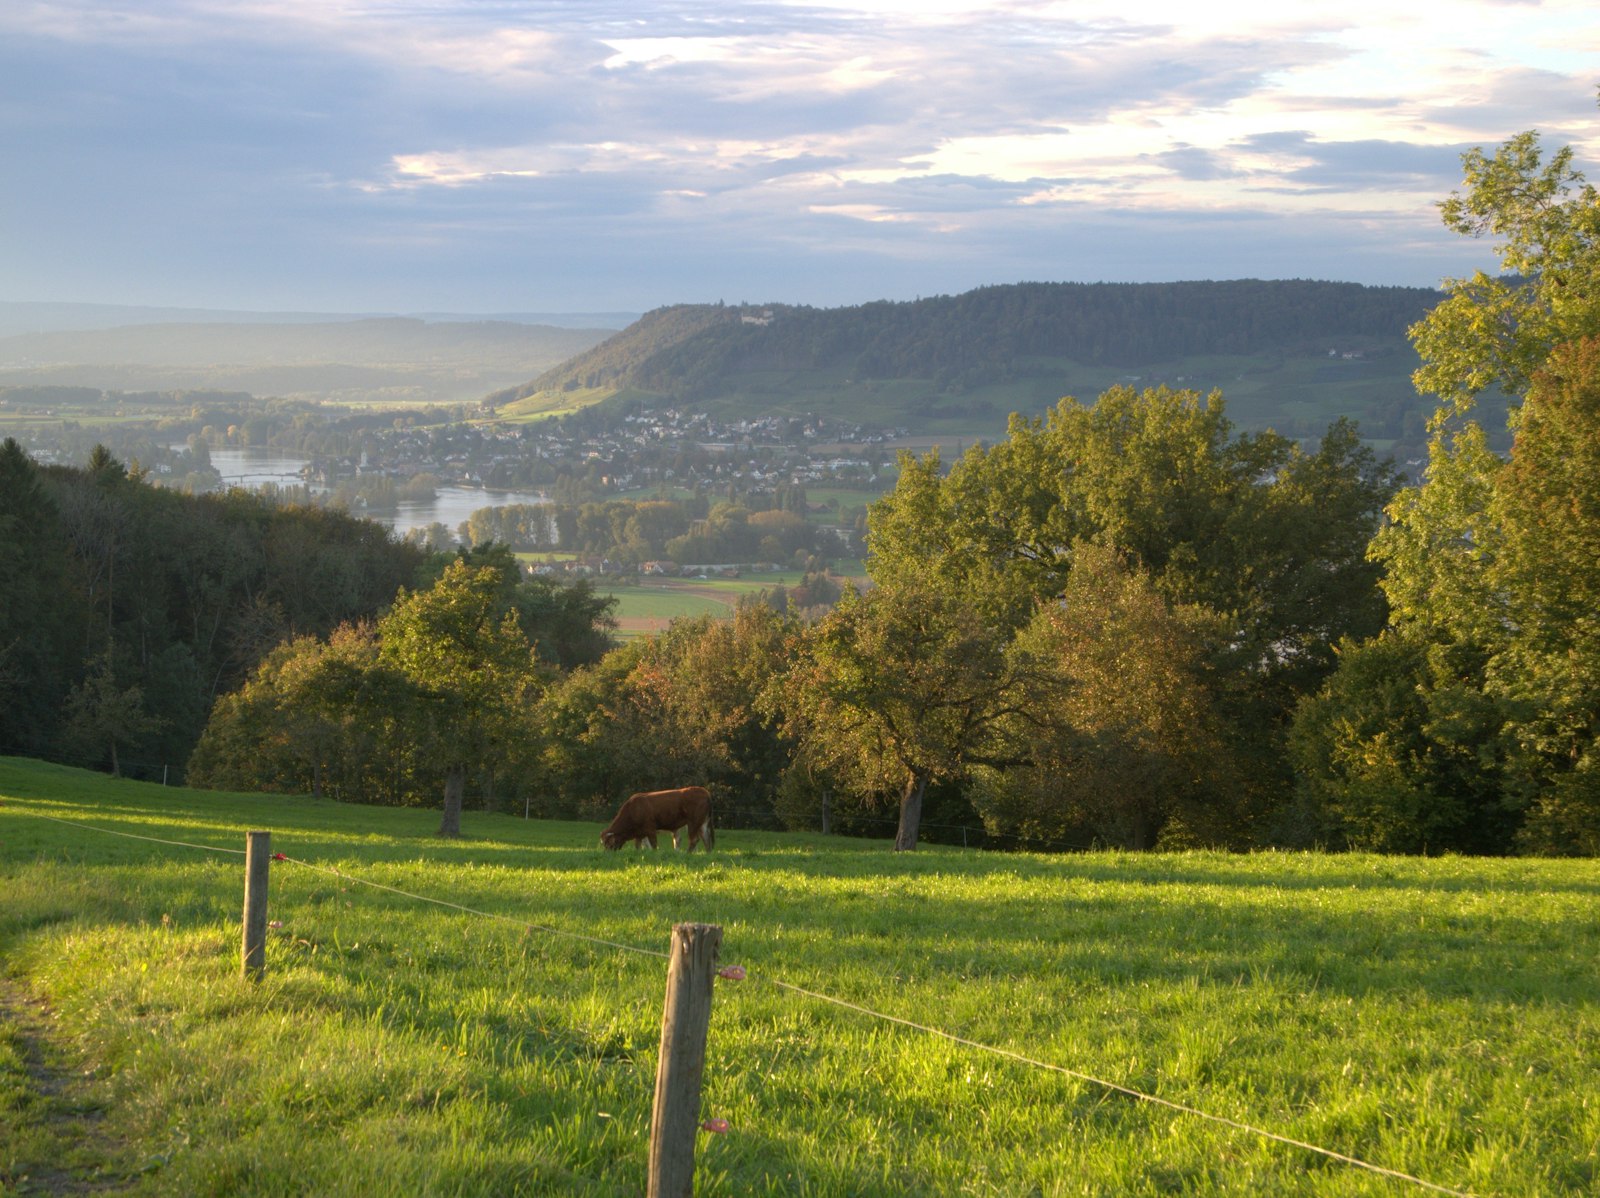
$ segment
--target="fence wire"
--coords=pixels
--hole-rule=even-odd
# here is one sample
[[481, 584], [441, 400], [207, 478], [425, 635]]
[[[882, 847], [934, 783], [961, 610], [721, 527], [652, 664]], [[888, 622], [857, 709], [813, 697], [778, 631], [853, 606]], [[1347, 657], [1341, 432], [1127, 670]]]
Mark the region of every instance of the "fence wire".
[[[1033, 1058], [1009, 1049], [983, 1043], [931, 1025], [924, 1024], [773, 977], [765, 977], [741, 969], [731, 976], [767, 984], [777, 989], [1034, 1068], [1060, 1074], [1123, 1096], [1243, 1132], [1397, 1181], [1456, 1198], [1476, 1198], [1480, 1196], [1238, 1120], [1234, 1120], [1061, 1065]], [[502, 922], [529, 930], [649, 957], [670, 960], [670, 953], [565, 930], [379, 883], [339, 869], [274, 852], [271, 859], [337, 877], [342, 880], [416, 901]], [[243, 856], [245, 850], [152, 837], [50, 816], [5, 803], [0, 806], [32, 817], [100, 833], [157, 844]]]

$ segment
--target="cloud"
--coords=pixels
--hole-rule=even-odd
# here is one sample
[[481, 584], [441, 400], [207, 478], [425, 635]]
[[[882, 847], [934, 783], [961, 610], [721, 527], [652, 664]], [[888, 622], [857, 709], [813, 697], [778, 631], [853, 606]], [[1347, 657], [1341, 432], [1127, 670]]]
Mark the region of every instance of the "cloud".
[[8, 297], [251, 304], [292, 296], [295, 306], [514, 308], [529, 283], [569, 290], [574, 307], [649, 307], [701, 288], [820, 303], [1057, 273], [1057, 277], [1200, 277], [1287, 262], [1296, 251], [1372, 282], [1425, 282], [1470, 269], [1462, 256], [1481, 250], [1441, 236], [1431, 203], [1459, 182], [1459, 152], [1535, 125], [1581, 146], [1595, 135], [1592, 62], [1599, 45], [1587, 4], [1552, 0], [1537, 7], [1402, 0], [1241, 10], [1168, 0], [861, 1], [857, 4], [738, 0], [703, 10], [654, 0], [367, 0], [357, 7], [298, 0], [15, 0], [0, 7], [0, 142], [16, 182], [0, 200], [0, 227], [25, 231], [9, 249]]

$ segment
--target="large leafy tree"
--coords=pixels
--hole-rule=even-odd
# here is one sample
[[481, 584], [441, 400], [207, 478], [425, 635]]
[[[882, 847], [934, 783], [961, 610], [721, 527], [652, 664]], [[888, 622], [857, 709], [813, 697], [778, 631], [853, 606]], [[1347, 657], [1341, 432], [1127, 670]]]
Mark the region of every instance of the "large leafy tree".
[[897, 488], [870, 513], [869, 568], [879, 584], [917, 577], [970, 600], [998, 625], [1013, 630], [1029, 622], [1036, 602], [1062, 594], [1078, 544], [1116, 547], [1173, 603], [1202, 605], [1234, 618], [1239, 649], [1264, 670], [1320, 670], [1331, 660], [1328, 646], [1342, 634], [1377, 631], [1384, 614], [1365, 549], [1394, 481], [1345, 423], [1333, 425], [1314, 454], [1273, 433], [1235, 434], [1219, 393], [1117, 387], [1089, 406], [1068, 397], [1042, 420], [1013, 416], [1006, 440], [991, 448], [973, 446], [943, 478], [937, 457], [904, 460]]
[[450, 554], [440, 553], [430, 558], [418, 576], [424, 587], [437, 581], [451, 562], [458, 559], [473, 567], [494, 569], [499, 581], [500, 602], [515, 614], [522, 629], [543, 661], [567, 670], [599, 661], [614, 645], [616, 598], [596, 593], [588, 580], [580, 579], [570, 584], [539, 577], [527, 577], [509, 544], [486, 541]]
[[408, 733], [417, 713], [418, 694], [403, 674], [379, 661], [379, 644], [372, 624], [340, 626], [326, 642], [310, 636], [293, 638], [269, 651], [243, 686], [219, 699], [189, 764], [189, 778], [198, 785], [325, 795], [344, 801], [401, 803], [416, 800], [408, 784], [414, 769], [415, 738]]
[[1306, 698], [1297, 713], [1290, 740], [1305, 808], [1302, 838], [1312, 843], [1372, 851], [1418, 853], [1459, 852], [1500, 853], [1509, 850], [1518, 824], [1517, 813], [1505, 798], [1504, 714], [1484, 688], [1485, 653], [1469, 642], [1433, 639], [1413, 629], [1394, 629], [1368, 641], [1343, 643], [1340, 667], [1317, 695]]
[[1521, 410], [1510, 462], [1498, 475], [1493, 507], [1504, 545], [1494, 573], [1504, 598], [1505, 620], [1497, 654], [1488, 667], [1489, 688], [1504, 700], [1515, 745], [1515, 785], [1530, 804], [1529, 845], [1546, 850], [1600, 853], [1600, 338], [1559, 346], [1535, 380]]
[[607, 809], [632, 791], [695, 783], [712, 785], [718, 794], [734, 795], [740, 807], [767, 811], [788, 754], [761, 700], [785, 662], [788, 642], [797, 629], [793, 620], [758, 602], [740, 604], [732, 618], [680, 618], [659, 636], [625, 645], [592, 667], [578, 669], [551, 687], [540, 702], [540, 719], [545, 729], [544, 763], [548, 789], [565, 797], [564, 809], [584, 813]]
[[[1450, 282], [1450, 296], [1411, 330], [1423, 362], [1416, 382], [1442, 399], [1431, 425], [1429, 465], [1421, 485], [1402, 491], [1388, 509], [1390, 524], [1372, 541], [1371, 557], [1382, 566], [1395, 626], [1381, 643], [1349, 647], [1330, 689], [1302, 711], [1304, 789], [1343, 817], [1345, 835], [1403, 845], [1509, 849], [1517, 811], [1532, 812], [1522, 843], [1544, 851], [1600, 851], [1600, 766], [1593, 748], [1600, 717], [1594, 629], [1596, 540], [1596, 334], [1600, 332], [1600, 196], [1573, 167], [1569, 148], [1544, 159], [1535, 132], [1512, 137], [1491, 156], [1477, 149], [1464, 156], [1465, 188], [1440, 205], [1446, 225], [1468, 236], [1494, 235], [1504, 274]], [[1489, 451], [1487, 434], [1473, 416], [1474, 398], [1494, 386], [1511, 398], [1509, 425], [1514, 437], [1508, 462]], [[1407, 695], [1389, 729], [1372, 719], [1367, 695]]]
[[1382, 628], [1385, 608], [1366, 549], [1394, 480], [1343, 422], [1334, 425], [1312, 453], [1272, 433], [1235, 434], [1220, 396], [1160, 388], [1139, 392], [1125, 387], [1111, 389], [1091, 407], [1067, 398], [1042, 421], [1014, 417], [1004, 443], [971, 449], [943, 477], [937, 458], [903, 459], [899, 484], [871, 513], [869, 570], [889, 589], [928, 588], [972, 606], [1004, 637], [1027, 626], [1041, 603], [1054, 603], [1066, 593], [1075, 558], [1086, 549], [1113, 552], [1173, 610], [1205, 609], [1225, 621], [1226, 634], [1210, 638], [1214, 714], [1226, 723], [1229, 742], [1252, 763], [1238, 774], [1250, 797], [1239, 810], [1261, 813], [1290, 783], [1283, 731], [1297, 697], [1313, 689], [1333, 666], [1333, 646], [1343, 635], [1369, 636]]
[[1464, 187], [1439, 205], [1444, 223], [1460, 235], [1495, 238], [1501, 273], [1494, 277], [1481, 270], [1468, 278], [1445, 281], [1449, 296], [1412, 329], [1411, 336], [1423, 361], [1414, 378], [1420, 392], [1436, 394], [1456, 408], [1469, 408], [1474, 397], [1492, 386], [1520, 399], [1555, 345], [1600, 334], [1600, 195], [1572, 165], [1572, 148], [1562, 147], [1545, 162], [1537, 131], [1526, 131], [1508, 140], [1490, 156], [1477, 147], [1463, 156]]
[[401, 592], [392, 608], [377, 623], [381, 660], [394, 666], [417, 690], [423, 715], [419, 728], [443, 775], [443, 812], [439, 835], [457, 837], [469, 770], [488, 771], [533, 739], [532, 704], [545, 679], [530, 644], [504, 600], [503, 578], [493, 567], [474, 567], [459, 559], [450, 563], [436, 584], [426, 591]]
[[1600, 334], [1600, 197], [1573, 167], [1570, 147], [1544, 160], [1537, 133], [1529, 130], [1510, 139], [1490, 155], [1477, 148], [1463, 156], [1464, 187], [1439, 205], [1444, 223], [1463, 236], [1494, 236], [1502, 273], [1446, 281], [1447, 297], [1409, 331], [1423, 363], [1414, 375], [1419, 391], [1438, 395], [1442, 404], [1430, 423], [1429, 463], [1422, 485], [1402, 491], [1388, 509], [1390, 523], [1372, 543], [1372, 557], [1385, 567], [1384, 586], [1397, 623], [1428, 627], [1433, 635], [1487, 644], [1504, 624], [1504, 589], [1494, 574], [1504, 536], [1492, 503], [1502, 459], [1489, 451], [1487, 434], [1471, 413], [1478, 394], [1496, 387], [1512, 399], [1510, 422], [1514, 431], [1532, 379], [1558, 345]]
[[1233, 750], [1225, 737], [1210, 677], [1219, 641], [1226, 636], [1227, 622], [1200, 607], [1174, 605], [1114, 551], [1092, 545], [1078, 546], [1062, 600], [1040, 605], [1033, 619], [1008, 648], [1014, 677], [1032, 679], [1035, 693], [1049, 693], [1051, 701], [1009, 717], [1017, 765], [983, 773], [976, 801], [993, 830], [1044, 840], [1093, 840], [1133, 849], [1154, 848], [1160, 839], [1221, 844], [1240, 837], [1234, 809], [1242, 789]]
[[899, 584], [876, 587], [862, 595], [848, 590], [831, 613], [811, 629], [795, 664], [783, 680], [781, 701], [785, 729], [805, 757], [869, 795], [893, 796], [898, 802], [897, 852], [916, 848], [923, 802], [929, 783], [965, 778], [976, 765], [1001, 765], [1003, 733], [1008, 720], [1033, 710], [1004, 654], [1004, 637], [979, 611], [937, 587]]

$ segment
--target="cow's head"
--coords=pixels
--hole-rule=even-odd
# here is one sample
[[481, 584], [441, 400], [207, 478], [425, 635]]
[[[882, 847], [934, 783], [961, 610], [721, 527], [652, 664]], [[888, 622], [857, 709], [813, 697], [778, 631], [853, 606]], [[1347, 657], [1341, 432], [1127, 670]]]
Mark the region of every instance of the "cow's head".
[[606, 830], [601, 833], [600, 840], [602, 847], [608, 850], [615, 850], [619, 848], [622, 841], [621, 835], [611, 830]]

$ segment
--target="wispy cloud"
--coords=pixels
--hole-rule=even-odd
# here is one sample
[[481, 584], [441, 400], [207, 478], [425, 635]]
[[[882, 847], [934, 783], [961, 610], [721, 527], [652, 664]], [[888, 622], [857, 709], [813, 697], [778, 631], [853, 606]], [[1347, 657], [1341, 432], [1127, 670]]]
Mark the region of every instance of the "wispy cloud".
[[1439, 231], [1432, 203], [1457, 182], [1460, 151], [1535, 126], [1591, 158], [1600, 147], [1593, 94], [1600, 37], [1589, 3], [1374, 3], [1200, 7], [1187, 0], [866, 1], [847, 7], [804, 0], [738, 0], [703, 11], [649, 0], [367, 0], [359, 6], [292, 0], [15, 0], [0, 8], [0, 140], [14, 179], [0, 203], [10, 258], [6, 298], [89, 298], [267, 306], [516, 308], [530, 286], [567, 295], [570, 307], [631, 307], [722, 295], [837, 303], [1031, 277], [1131, 279], [1286, 274], [1422, 283], [1460, 272], [1477, 249]]

